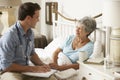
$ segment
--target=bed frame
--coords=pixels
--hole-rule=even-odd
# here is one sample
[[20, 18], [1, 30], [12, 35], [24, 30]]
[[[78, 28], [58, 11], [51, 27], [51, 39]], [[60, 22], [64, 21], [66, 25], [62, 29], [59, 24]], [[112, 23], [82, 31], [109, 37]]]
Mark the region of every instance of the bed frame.
[[54, 21], [53, 24], [53, 39], [57, 38], [58, 37], [65, 37], [69, 35], [75, 34], [75, 24], [66, 23], [61, 21], [62, 22], [58, 21]]

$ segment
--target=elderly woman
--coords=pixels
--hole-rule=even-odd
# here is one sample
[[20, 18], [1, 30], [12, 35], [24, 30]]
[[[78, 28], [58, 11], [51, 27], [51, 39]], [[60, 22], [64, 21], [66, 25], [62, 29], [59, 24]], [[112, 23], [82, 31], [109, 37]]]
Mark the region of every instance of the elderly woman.
[[[59, 70], [65, 70], [71, 68], [77, 69], [79, 68], [79, 64], [77, 62], [79, 58], [79, 55], [80, 51], [85, 51], [85, 54], [86, 52], [88, 57], [92, 54], [94, 45], [95, 44], [91, 41], [90, 40], [88, 37], [96, 28], [96, 22], [93, 18], [89, 17], [85, 16], [87, 17], [84, 17], [80, 20], [78, 21], [76, 29], [76, 35], [72, 35], [67, 38], [63, 45], [62, 45], [58, 48], [55, 50], [53, 57], [53, 63], [48, 64], [52, 67], [51, 68]], [[67, 58], [73, 63], [71, 64], [58, 65], [57, 59], [58, 61], [58, 55], [61, 51], [66, 57], [67, 55]]]

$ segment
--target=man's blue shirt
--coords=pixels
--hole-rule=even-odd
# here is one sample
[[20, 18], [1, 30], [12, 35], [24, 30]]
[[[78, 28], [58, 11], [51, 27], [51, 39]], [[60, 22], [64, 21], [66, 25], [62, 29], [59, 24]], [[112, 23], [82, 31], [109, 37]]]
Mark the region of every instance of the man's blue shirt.
[[[21, 26], [19, 21], [17, 22], [13, 25], [10, 28], [0, 39], [0, 69], [4, 70], [5, 69], [11, 65], [12, 63], [16, 63], [22, 65], [26, 65], [26, 57], [24, 56], [28, 56], [27, 57], [35, 53], [34, 48], [34, 35], [31, 29], [30, 29], [25, 33], [22, 27]], [[17, 29], [18, 27], [18, 31]]]

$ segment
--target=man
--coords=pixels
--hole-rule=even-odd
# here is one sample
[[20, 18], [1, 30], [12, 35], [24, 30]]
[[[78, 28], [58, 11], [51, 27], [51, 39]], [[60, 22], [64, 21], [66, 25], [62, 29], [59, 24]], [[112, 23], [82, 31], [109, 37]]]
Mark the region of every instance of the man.
[[[8, 75], [12, 77], [12, 80], [31, 80], [28, 78], [26, 79], [24, 75], [20, 74], [22, 72], [45, 72], [50, 71], [50, 67], [42, 62], [39, 58], [37, 54], [35, 53], [34, 48], [34, 36], [32, 31], [31, 28], [34, 28], [36, 24], [39, 20], [39, 12], [41, 8], [40, 7], [37, 3], [27, 2], [25, 3], [24, 3], [19, 7], [18, 14], [18, 20], [15, 24], [11, 26], [9, 30], [1, 37], [0, 42], [0, 69], [2, 72], [3, 73], [1, 77], [2, 80], [6, 80], [10, 80], [8, 76], [8, 79], [4, 76]], [[29, 60], [30, 60], [37, 66], [29, 66]]]

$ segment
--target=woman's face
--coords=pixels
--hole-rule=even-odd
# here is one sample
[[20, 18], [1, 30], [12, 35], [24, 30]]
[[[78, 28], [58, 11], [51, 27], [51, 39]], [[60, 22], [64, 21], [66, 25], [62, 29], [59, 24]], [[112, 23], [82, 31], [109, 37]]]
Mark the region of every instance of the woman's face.
[[85, 30], [82, 24], [80, 24], [80, 25], [76, 27], [76, 36], [81, 37], [79, 38], [83, 38], [86, 37], [89, 33], [85, 31]]

